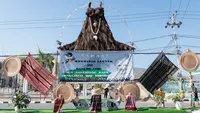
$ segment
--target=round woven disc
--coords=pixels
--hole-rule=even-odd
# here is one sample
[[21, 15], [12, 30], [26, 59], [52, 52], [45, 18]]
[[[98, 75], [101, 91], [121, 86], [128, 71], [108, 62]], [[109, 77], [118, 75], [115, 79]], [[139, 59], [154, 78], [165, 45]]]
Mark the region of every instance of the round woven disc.
[[194, 53], [190, 51], [188, 52], [186, 52], [181, 55], [180, 59], [180, 63], [184, 70], [189, 71], [187, 72], [192, 72], [196, 70], [199, 66], [199, 60], [198, 56]]
[[66, 103], [68, 103], [72, 101], [73, 98], [74, 100], [75, 94], [74, 96], [74, 91], [73, 87], [69, 84], [64, 84], [66, 85], [60, 85], [57, 89], [56, 94], [58, 95], [56, 95], [58, 98], [59, 94], [62, 94], [64, 98]]
[[125, 98], [127, 94], [128, 96], [128, 93], [131, 93], [136, 96], [137, 101], [138, 100], [140, 96], [140, 90], [138, 86], [134, 83], [128, 83], [130, 84], [126, 84], [122, 87], [123, 89], [123, 96], [122, 100], [125, 102], [127, 100], [123, 100], [125, 99], [124, 96]]
[[61, 84], [59, 84], [54, 88], [53, 89], [53, 95], [54, 99], [57, 98], [57, 92], [56, 92], [58, 88]]
[[2, 68], [2, 62], [0, 62], [0, 71]]
[[21, 68], [21, 60], [17, 57], [10, 57], [6, 59], [5, 59], [3, 63], [3, 70], [5, 73], [5, 75], [10, 76], [8, 77], [14, 76], [19, 73], [19, 72]]

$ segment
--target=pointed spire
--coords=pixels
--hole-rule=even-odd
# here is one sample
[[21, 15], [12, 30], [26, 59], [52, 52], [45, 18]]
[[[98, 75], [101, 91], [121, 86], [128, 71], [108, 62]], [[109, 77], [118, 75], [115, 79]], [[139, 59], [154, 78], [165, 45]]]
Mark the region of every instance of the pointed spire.
[[100, 8], [102, 8], [103, 3], [101, 1], [100, 4]]
[[91, 7], [92, 2], [89, 2], [88, 4], [88, 8], [92, 8]]

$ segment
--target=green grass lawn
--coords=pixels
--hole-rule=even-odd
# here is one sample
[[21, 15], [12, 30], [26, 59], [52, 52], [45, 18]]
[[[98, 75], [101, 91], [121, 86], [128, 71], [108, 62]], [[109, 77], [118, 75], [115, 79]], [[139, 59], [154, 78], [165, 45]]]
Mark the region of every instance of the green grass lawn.
[[[178, 110], [171, 108], [163, 108], [165, 109], [161, 108], [156, 109], [158, 108], [139, 108], [137, 113], [188, 113], [185, 111], [189, 109], [179, 110]], [[52, 113], [52, 110], [24, 110], [23, 113]], [[87, 110], [64, 110], [64, 113], [89, 113], [89, 111]], [[126, 113], [130, 111], [120, 110], [116, 110], [118, 111], [104, 111], [100, 113], [109, 113], [107, 112], [114, 113]], [[0, 110], [0, 113], [16, 113], [12, 110]]]

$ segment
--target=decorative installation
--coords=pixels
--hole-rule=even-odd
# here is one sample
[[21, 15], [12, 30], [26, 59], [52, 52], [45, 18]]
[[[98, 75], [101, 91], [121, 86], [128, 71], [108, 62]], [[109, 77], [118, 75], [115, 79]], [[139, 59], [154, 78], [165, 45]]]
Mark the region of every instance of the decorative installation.
[[183, 69], [189, 72], [192, 72], [196, 71], [199, 66], [200, 60], [198, 56], [193, 52], [189, 50], [185, 52], [180, 56], [179, 60], [181, 65]]
[[22, 65], [20, 72], [21, 75], [36, 89], [42, 94], [45, 95], [47, 94], [47, 92], [53, 83], [57, 81], [57, 78], [54, 76], [46, 69], [34, 59], [31, 55], [30, 53], [23, 62]]
[[95, 51], [61, 51], [61, 56], [60, 54], [61, 60], [61, 64], [60, 77], [60, 81], [71, 82], [89, 82], [87, 81], [97, 82], [102, 81], [100, 82], [115, 81], [119, 81], [134, 80], [133, 71], [132, 60], [132, 56], [131, 51], [123, 51], [119, 52], [115, 51], [101, 51], [103, 52]]
[[1, 72], [2, 74], [7, 76], [10, 77], [14, 76], [18, 74], [21, 68], [21, 60], [17, 57], [10, 57], [6, 58], [3, 62], [0, 67], [1, 67]]
[[154, 90], [159, 88], [165, 83], [166, 83], [167, 79], [168, 81], [170, 77], [171, 77], [176, 71], [177, 73], [178, 67], [173, 64], [165, 55], [163, 52], [159, 54], [159, 55], [149, 67], [142, 76], [139, 80], [140, 83], [151, 93], [153, 93]]

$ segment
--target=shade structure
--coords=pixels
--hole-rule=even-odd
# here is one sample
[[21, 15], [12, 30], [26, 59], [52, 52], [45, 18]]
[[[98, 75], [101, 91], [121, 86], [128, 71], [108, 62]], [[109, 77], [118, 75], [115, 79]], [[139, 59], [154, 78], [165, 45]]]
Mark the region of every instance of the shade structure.
[[170, 77], [176, 72], [177, 72], [178, 68], [178, 67], [171, 62], [165, 55], [162, 51], [159, 55], [149, 67], [144, 73], [140, 79], [139, 80], [139, 81], [147, 90], [148, 91], [151, 93], [153, 93], [154, 90], [159, 88], [165, 83], [166, 83], [167, 79], [168, 81]]

